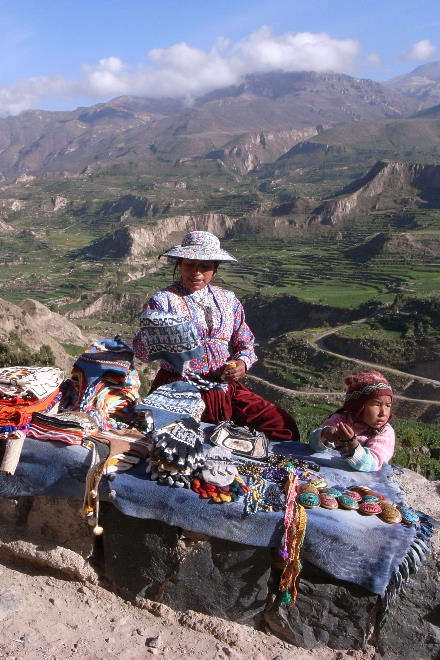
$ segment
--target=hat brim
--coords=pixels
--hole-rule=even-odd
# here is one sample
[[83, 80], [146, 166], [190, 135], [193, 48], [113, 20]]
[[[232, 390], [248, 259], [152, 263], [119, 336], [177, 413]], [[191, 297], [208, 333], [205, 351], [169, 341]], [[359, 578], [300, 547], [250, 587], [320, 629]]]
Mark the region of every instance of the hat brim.
[[212, 251], [202, 250], [198, 250], [193, 246], [176, 246], [165, 252], [160, 255], [172, 260], [183, 259], [202, 261], [233, 262], [237, 262], [237, 259], [223, 249]]

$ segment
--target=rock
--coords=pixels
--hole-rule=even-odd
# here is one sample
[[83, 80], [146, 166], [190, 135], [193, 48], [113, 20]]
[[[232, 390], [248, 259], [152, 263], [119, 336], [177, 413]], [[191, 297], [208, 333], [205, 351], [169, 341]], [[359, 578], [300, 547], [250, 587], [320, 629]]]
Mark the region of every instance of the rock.
[[219, 617], [253, 625], [255, 617], [261, 613], [267, 600], [272, 557], [271, 548], [258, 548], [212, 537], [207, 540], [189, 541], [190, 550], [182, 551], [182, 530], [158, 521], [132, 518], [121, 513], [110, 504], [102, 501], [100, 517], [104, 530], [103, 541], [105, 573], [117, 589], [134, 597], [145, 597], [170, 606], [175, 610], [185, 611], [189, 609]]
[[379, 623], [382, 614], [380, 597], [354, 584], [337, 580], [305, 561], [298, 584], [298, 596], [295, 606], [289, 608], [281, 602], [276, 590], [278, 575], [272, 567], [272, 551], [268, 548], [257, 548], [210, 537], [199, 537], [157, 521], [131, 518], [122, 514], [108, 502], [102, 502], [101, 521], [104, 527], [103, 544], [105, 573], [117, 589], [133, 598], [144, 597], [182, 611], [192, 610], [257, 627], [263, 622], [269, 631], [289, 644], [309, 649], [327, 647], [334, 649], [363, 650], [369, 640], [374, 639], [382, 658], [391, 658], [392, 649], [399, 649], [400, 657], [404, 657], [404, 649], [413, 645], [417, 652], [413, 657], [424, 658], [435, 649], [435, 636], [431, 628], [437, 624], [439, 592], [437, 578], [438, 569], [434, 556], [423, 564], [423, 570], [412, 577], [404, 595], [400, 594], [391, 607], [382, 628]]

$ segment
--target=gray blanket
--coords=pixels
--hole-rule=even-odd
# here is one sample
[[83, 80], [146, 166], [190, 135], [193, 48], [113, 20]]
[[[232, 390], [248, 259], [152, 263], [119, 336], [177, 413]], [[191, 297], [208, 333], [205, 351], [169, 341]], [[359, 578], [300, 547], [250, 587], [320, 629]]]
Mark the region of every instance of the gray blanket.
[[[356, 583], [379, 595], [388, 595], [419, 565], [428, 549], [425, 542], [432, 532], [430, 520], [424, 515], [420, 526], [388, 525], [375, 516], [363, 516], [354, 511], [341, 510], [331, 511], [320, 508], [307, 511], [307, 527], [302, 556], [336, 578]], [[144, 462], [125, 472], [117, 473], [113, 481], [103, 478], [100, 489], [101, 499], [112, 502], [120, 511], [129, 516], [160, 520], [173, 526], [254, 546], [280, 546], [283, 534], [283, 513], [257, 513], [251, 516], [245, 516], [243, 501], [219, 505], [203, 499], [193, 491], [166, 487], [146, 477]], [[0, 474], [0, 497], [14, 497], [38, 495], [47, 495], [83, 499], [85, 476], [91, 459], [90, 452], [81, 446], [67, 446], [60, 443], [40, 441], [28, 438], [25, 442], [20, 462], [15, 475]], [[272, 443], [272, 453], [284, 453], [311, 460], [321, 465], [321, 475], [332, 485], [366, 484], [396, 502], [403, 502], [403, 496], [396, 483], [390, 479], [394, 469], [387, 464], [376, 473], [360, 473], [349, 470], [335, 453], [311, 454], [307, 445], [296, 443]]]

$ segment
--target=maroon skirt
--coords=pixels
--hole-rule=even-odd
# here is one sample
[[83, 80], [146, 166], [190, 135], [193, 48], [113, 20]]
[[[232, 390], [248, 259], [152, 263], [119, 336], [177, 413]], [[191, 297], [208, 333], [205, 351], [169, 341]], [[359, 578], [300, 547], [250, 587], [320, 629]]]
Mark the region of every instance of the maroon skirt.
[[[270, 440], [287, 441], [293, 440], [300, 441], [298, 426], [292, 416], [284, 410], [248, 389], [239, 381], [233, 381], [229, 383], [226, 391], [214, 389], [200, 392], [205, 405], [205, 410], [200, 421], [215, 424], [225, 420], [230, 420], [239, 425], [245, 425], [265, 433]], [[160, 368], [151, 386], [150, 393], [160, 386], [174, 381], [183, 380], [179, 374], [161, 369]]]

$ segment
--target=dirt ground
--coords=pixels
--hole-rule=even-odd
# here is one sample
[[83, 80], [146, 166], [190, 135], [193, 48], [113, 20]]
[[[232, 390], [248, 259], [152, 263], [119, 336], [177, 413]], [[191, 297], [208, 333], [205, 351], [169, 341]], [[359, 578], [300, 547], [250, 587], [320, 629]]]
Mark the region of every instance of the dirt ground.
[[[0, 531], [0, 622], [1, 628], [0, 659], [39, 660], [81, 659], [96, 660], [147, 658], [153, 655], [170, 658], [198, 658], [270, 660], [349, 660], [366, 660], [374, 658], [374, 647], [368, 647], [363, 651], [334, 651], [327, 648], [308, 651], [294, 647], [269, 634], [241, 625], [190, 611], [176, 612], [164, 605], [144, 600], [138, 606], [126, 601], [97, 584], [96, 576], [81, 556], [64, 548], [49, 546], [43, 547], [41, 539], [19, 539], [4, 526]], [[403, 484], [410, 504], [420, 507], [420, 493], [423, 491], [424, 511], [437, 519], [437, 531], [433, 541], [434, 552], [440, 553], [439, 533], [438, 529], [440, 510], [439, 482], [428, 482], [414, 473], [405, 470], [399, 481]]]

